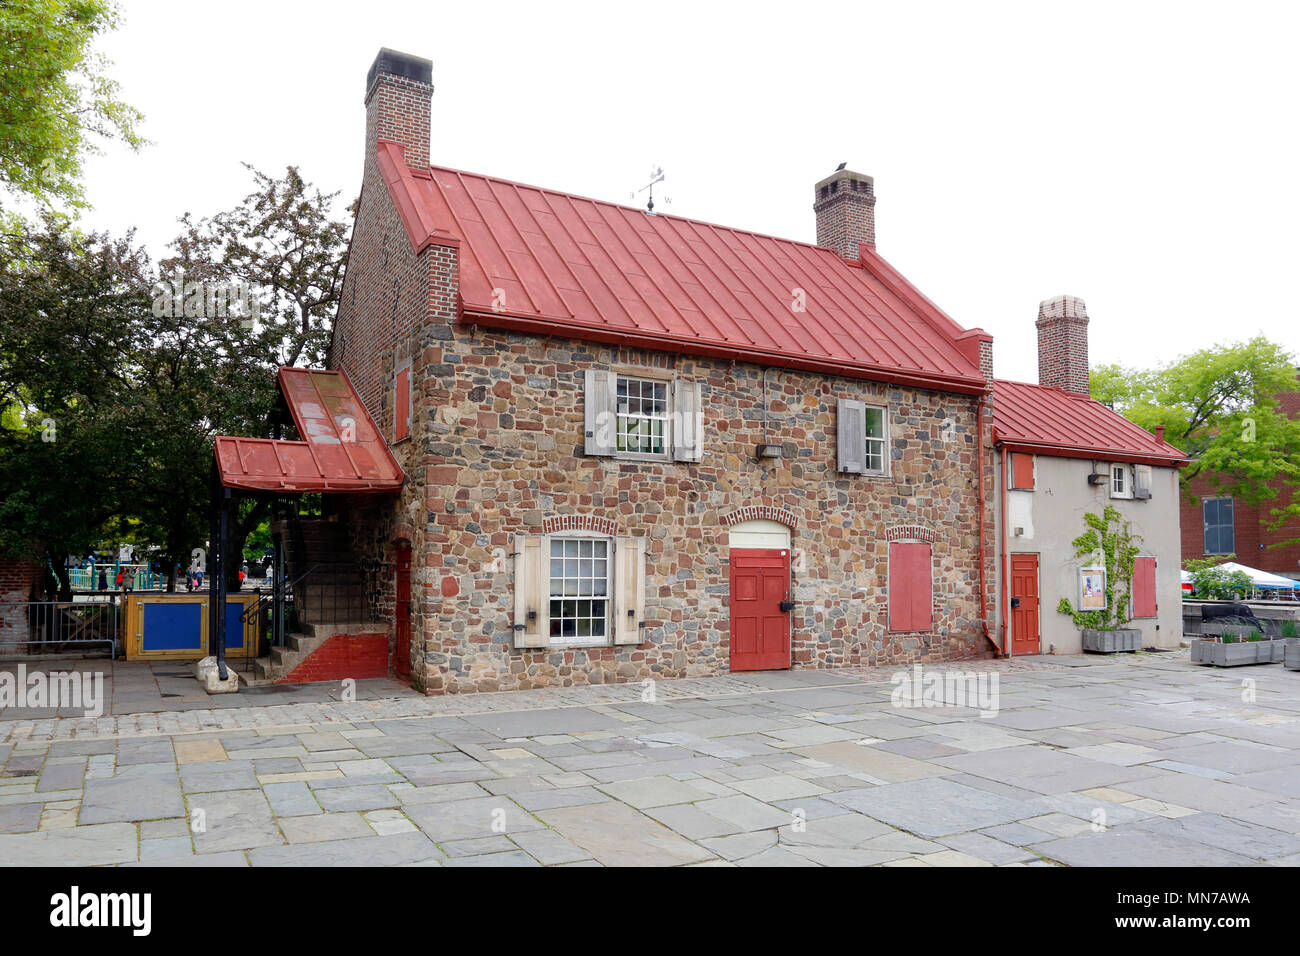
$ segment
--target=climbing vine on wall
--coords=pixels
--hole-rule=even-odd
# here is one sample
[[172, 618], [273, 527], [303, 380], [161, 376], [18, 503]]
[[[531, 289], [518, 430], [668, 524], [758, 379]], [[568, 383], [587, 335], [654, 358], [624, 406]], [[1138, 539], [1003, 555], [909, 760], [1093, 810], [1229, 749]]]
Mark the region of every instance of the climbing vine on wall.
[[1101, 556], [1105, 571], [1105, 608], [1086, 611], [1076, 610], [1068, 599], [1062, 599], [1057, 609], [1059, 613], [1070, 615], [1077, 627], [1084, 628], [1110, 630], [1121, 628], [1130, 620], [1130, 598], [1135, 559], [1138, 555], [1142, 538], [1133, 533], [1130, 522], [1111, 506], [1107, 506], [1102, 514], [1087, 513], [1083, 516], [1088, 530], [1072, 541], [1077, 558]]

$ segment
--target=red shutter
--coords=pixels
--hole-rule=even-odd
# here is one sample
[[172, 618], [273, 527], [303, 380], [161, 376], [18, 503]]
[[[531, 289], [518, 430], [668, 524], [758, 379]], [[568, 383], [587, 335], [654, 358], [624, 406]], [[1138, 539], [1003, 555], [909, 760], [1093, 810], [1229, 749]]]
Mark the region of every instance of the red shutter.
[[1035, 486], [1034, 475], [1034, 458], [1032, 454], [1020, 453], [1012, 453], [1012, 479], [1011, 488], [1033, 490]]
[[408, 437], [410, 424], [410, 395], [409, 380], [410, 370], [408, 366], [397, 372], [395, 386], [395, 412], [394, 441], [398, 441]]
[[915, 542], [891, 542], [889, 548], [889, 630], [894, 631], [927, 631], [932, 629], [933, 619], [932, 609], [933, 595], [931, 548], [930, 544]]
[[1156, 582], [1156, 557], [1139, 557], [1135, 559], [1132, 592], [1134, 618], [1153, 618], [1157, 616]]

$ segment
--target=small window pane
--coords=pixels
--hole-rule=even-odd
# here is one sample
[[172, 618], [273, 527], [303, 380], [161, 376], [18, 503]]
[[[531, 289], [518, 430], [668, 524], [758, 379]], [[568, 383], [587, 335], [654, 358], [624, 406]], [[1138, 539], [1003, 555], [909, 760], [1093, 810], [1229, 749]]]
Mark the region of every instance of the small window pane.
[[867, 406], [865, 410], [866, 435], [868, 439], [881, 439], [885, 438], [884, 427], [884, 409], [873, 406]]

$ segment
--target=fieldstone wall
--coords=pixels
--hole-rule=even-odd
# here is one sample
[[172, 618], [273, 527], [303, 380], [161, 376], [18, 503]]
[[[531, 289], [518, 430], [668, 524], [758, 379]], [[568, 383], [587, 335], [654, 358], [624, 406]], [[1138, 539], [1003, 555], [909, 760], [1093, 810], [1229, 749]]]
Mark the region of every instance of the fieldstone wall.
[[[428, 692], [460, 692], [724, 673], [728, 662], [727, 516], [746, 508], [781, 509], [797, 519], [792, 533], [794, 597], [792, 649], [796, 668], [948, 660], [986, 654], [979, 607], [976, 398], [800, 373], [768, 370], [768, 441], [782, 443], [784, 458], [759, 462], [753, 452], [763, 437], [763, 375], [759, 367], [457, 327], [421, 370], [412, 445], [422, 464], [407, 471], [426, 504], [417, 557], [420, 633], [412, 662]], [[516, 650], [513, 646], [512, 536], [543, 533], [567, 515], [647, 538], [646, 642], [633, 648]], [[633, 462], [583, 455], [583, 370], [608, 366], [668, 368], [702, 383], [705, 412], [704, 460], [699, 463]], [[902, 536], [934, 541], [935, 629], [927, 634], [887, 632], [887, 543]], [[884, 399], [890, 403], [892, 474], [887, 478], [839, 475], [835, 461], [836, 406], [839, 398]], [[375, 548], [391, 535], [373, 522]]]

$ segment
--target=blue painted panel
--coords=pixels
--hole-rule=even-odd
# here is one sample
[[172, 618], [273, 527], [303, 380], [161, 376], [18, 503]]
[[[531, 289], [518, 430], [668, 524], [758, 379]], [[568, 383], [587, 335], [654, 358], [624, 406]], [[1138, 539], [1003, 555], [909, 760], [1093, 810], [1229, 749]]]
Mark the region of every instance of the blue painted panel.
[[225, 643], [227, 650], [242, 649], [244, 645], [244, 634], [245, 624], [240, 621], [240, 616], [245, 606], [242, 602], [228, 601], [225, 622], [226, 639]]
[[146, 603], [142, 604], [142, 650], [146, 652], [169, 650], [202, 650], [202, 620], [204, 605], [197, 603], [171, 604]]

